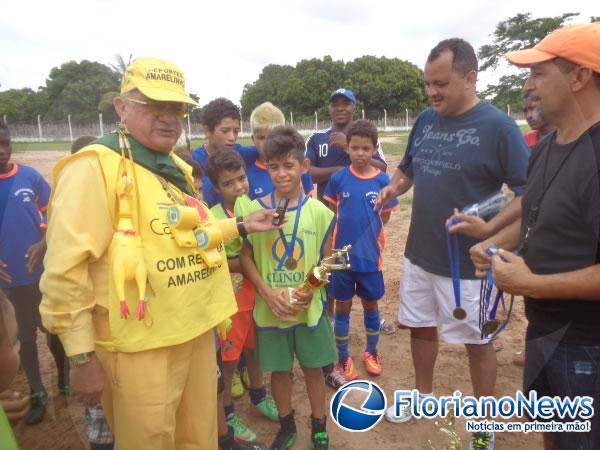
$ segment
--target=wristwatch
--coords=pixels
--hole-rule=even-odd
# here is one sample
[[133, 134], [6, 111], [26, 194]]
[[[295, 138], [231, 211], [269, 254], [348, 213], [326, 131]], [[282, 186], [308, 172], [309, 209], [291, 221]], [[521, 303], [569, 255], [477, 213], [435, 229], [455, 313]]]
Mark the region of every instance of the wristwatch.
[[71, 366], [77, 366], [82, 365], [90, 361], [95, 352], [91, 351], [92, 352], [87, 352], [74, 355], [69, 357], [68, 359]]
[[239, 235], [243, 238], [247, 237], [248, 233], [244, 223], [244, 219], [242, 216], [238, 216], [237, 218], [236, 216], [236, 225]]

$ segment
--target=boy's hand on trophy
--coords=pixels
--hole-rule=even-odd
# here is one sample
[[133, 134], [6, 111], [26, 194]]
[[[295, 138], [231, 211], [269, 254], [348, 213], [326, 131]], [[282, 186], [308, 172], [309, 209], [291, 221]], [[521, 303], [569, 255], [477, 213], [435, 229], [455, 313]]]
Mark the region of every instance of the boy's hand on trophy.
[[312, 289], [307, 290], [299, 288], [294, 290], [293, 297], [296, 301], [296, 306], [304, 310], [308, 308], [312, 302], [313, 294]]
[[289, 299], [286, 296], [286, 290], [282, 289], [268, 289], [268, 291], [264, 293], [263, 297], [267, 303], [267, 304], [273, 313], [277, 318], [282, 318], [293, 314], [297, 312], [296, 306], [291, 304]]

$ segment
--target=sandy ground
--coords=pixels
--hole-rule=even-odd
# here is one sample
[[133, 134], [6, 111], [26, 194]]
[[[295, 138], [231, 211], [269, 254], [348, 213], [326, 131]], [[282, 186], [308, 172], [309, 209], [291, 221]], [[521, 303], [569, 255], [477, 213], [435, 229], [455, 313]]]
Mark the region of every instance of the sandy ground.
[[[88, 448], [84, 437], [83, 408], [70, 399], [58, 395], [56, 373], [52, 359], [45, 345], [45, 339], [39, 338], [43, 378], [51, 397], [48, 413], [44, 421], [36, 426], [28, 427], [20, 423], [15, 426], [16, 437], [23, 450], [69, 449], [76, 450]], [[433, 421], [421, 420], [399, 425], [389, 424], [383, 420], [368, 433], [351, 433], [340, 429], [329, 420], [329, 429], [333, 449], [425, 449], [430, 439], [437, 449], [448, 443]], [[401, 210], [393, 214], [386, 228], [386, 248], [384, 256], [384, 270], [387, 294], [380, 304], [382, 315], [388, 322], [395, 322], [399, 301], [398, 291], [402, 268], [402, 257], [410, 216], [410, 206], [402, 205]], [[385, 373], [376, 380], [386, 393], [390, 402], [395, 389], [412, 389], [414, 375], [412, 367], [408, 330], [397, 330], [395, 335], [381, 335], [379, 351]], [[521, 388], [522, 369], [510, 363], [514, 352], [523, 349], [525, 325], [522, 301], [517, 301], [511, 324], [502, 336], [504, 349], [497, 354], [498, 362], [497, 395], [514, 395], [514, 391]], [[457, 389], [465, 393], [472, 393], [466, 353], [462, 346], [440, 344], [433, 390], [439, 395], [449, 395]], [[299, 431], [299, 440], [295, 448], [310, 448], [308, 424], [310, 411], [302, 373], [296, 366], [295, 375], [294, 403]], [[49, 180], [53, 164], [67, 153], [53, 151], [17, 152], [13, 158], [18, 162], [33, 166]], [[249, 400], [247, 394], [236, 402], [236, 409], [249, 426], [255, 430], [261, 440], [271, 443], [278, 425], [247, 415]], [[497, 435], [496, 449], [521, 449], [542, 448], [541, 436], [534, 434], [503, 433]], [[351, 322], [350, 351], [359, 362], [365, 339], [360, 304], [355, 304]], [[468, 448], [468, 438], [463, 421], [458, 420], [456, 428], [463, 440], [464, 448]], [[23, 392], [27, 390], [24, 375], [20, 373], [12, 387]], [[390, 157], [390, 168], [396, 165], [398, 157]], [[359, 370], [363, 378], [368, 378], [360, 362]], [[328, 388], [329, 397], [334, 392]]]

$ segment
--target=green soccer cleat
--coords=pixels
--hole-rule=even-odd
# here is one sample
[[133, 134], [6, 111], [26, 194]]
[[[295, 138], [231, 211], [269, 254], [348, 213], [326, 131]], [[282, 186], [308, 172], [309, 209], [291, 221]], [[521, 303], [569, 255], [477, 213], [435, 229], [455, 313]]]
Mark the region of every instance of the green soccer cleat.
[[227, 420], [228, 425], [232, 427], [234, 432], [234, 439], [241, 441], [252, 441], [256, 440], [256, 434], [249, 428], [245, 425], [239, 416], [234, 415]]
[[317, 432], [312, 435], [311, 442], [311, 449], [316, 450], [329, 450], [330, 448], [329, 444], [329, 440], [327, 432]]
[[494, 450], [495, 442], [495, 434], [492, 432], [476, 432], [472, 434], [469, 449], [472, 450]]
[[236, 369], [233, 374], [232, 380], [231, 393], [232, 397], [237, 399], [243, 396], [245, 391], [244, 392], [244, 387], [241, 380], [240, 372]]
[[263, 416], [274, 422], [279, 422], [278, 410], [276, 405], [273, 399], [267, 397], [256, 405], [252, 404], [249, 409], [249, 412], [255, 415], [259, 416]]
[[245, 389], [249, 390], [251, 389], [251, 385], [248, 368], [244, 366], [241, 370], [241, 379], [242, 383], [245, 388]]

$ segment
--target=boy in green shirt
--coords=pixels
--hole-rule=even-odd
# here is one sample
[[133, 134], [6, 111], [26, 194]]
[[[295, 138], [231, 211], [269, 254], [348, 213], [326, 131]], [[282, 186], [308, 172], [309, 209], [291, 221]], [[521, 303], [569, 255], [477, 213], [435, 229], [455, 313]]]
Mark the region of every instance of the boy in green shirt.
[[[254, 356], [254, 329], [252, 315], [254, 304], [254, 287], [249, 279], [243, 276], [239, 260], [242, 242], [240, 237], [224, 244], [239, 312], [231, 317], [232, 325], [225, 338], [219, 340], [222, 369], [223, 392], [221, 393], [227, 425], [233, 430], [233, 435], [239, 446], [244, 441], [256, 447], [247, 446], [242, 448], [257, 448], [263, 444], [249, 442], [256, 440], [256, 434], [244, 424], [240, 417], [235, 412], [231, 391], [233, 375], [241, 355], [245, 356], [250, 382], [249, 392], [251, 401], [250, 412], [257, 415], [262, 415], [274, 421], [278, 421], [278, 411], [272, 399], [267, 397], [263, 379], [263, 374]], [[209, 157], [206, 163], [206, 174], [210, 179], [214, 189], [222, 196], [223, 200], [210, 208], [216, 219], [234, 218], [233, 211], [236, 203], [251, 202], [247, 196], [249, 188], [245, 163], [239, 153], [230, 149], [222, 149]], [[228, 448], [225, 441], [231, 441], [231, 431], [227, 436], [220, 436], [220, 447], [224, 450]]]
[[[0, 448], [3, 450], [18, 450], [18, 446], [16, 442], [4, 407], [9, 405], [8, 412], [15, 418], [20, 418], [24, 416], [28, 409], [28, 398], [22, 398], [15, 392], [10, 391], [5, 389], [10, 385], [18, 370], [20, 365], [18, 331], [14, 308], [0, 288]], [[0, 263], [0, 277], [6, 277], [7, 275]]]
[[275, 188], [273, 192], [248, 204], [236, 205], [236, 215], [257, 210], [275, 208], [283, 197], [289, 200], [286, 214], [288, 222], [279, 230], [247, 236], [240, 258], [244, 273], [256, 287], [254, 314], [256, 353], [262, 371], [272, 372], [271, 381], [273, 395], [278, 408], [281, 427], [270, 448], [276, 450], [288, 449], [295, 443], [297, 434], [291, 402], [292, 384], [290, 373], [296, 355], [304, 373], [307, 391], [311, 407], [312, 447], [321, 450], [329, 449], [329, 441], [326, 429], [326, 410], [325, 385], [322, 367], [334, 362], [336, 357], [331, 326], [324, 309], [327, 296], [324, 288], [304, 292], [296, 290], [290, 299], [287, 288], [296, 288], [304, 282], [312, 267], [331, 252], [330, 230], [333, 223], [334, 214], [320, 202], [305, 196], [300, 177], [308, 170], [308, 161], [304, 156], [304, 140], [292, 127], [277, 127], [269, 134], [264, 149], [268, 170]]

